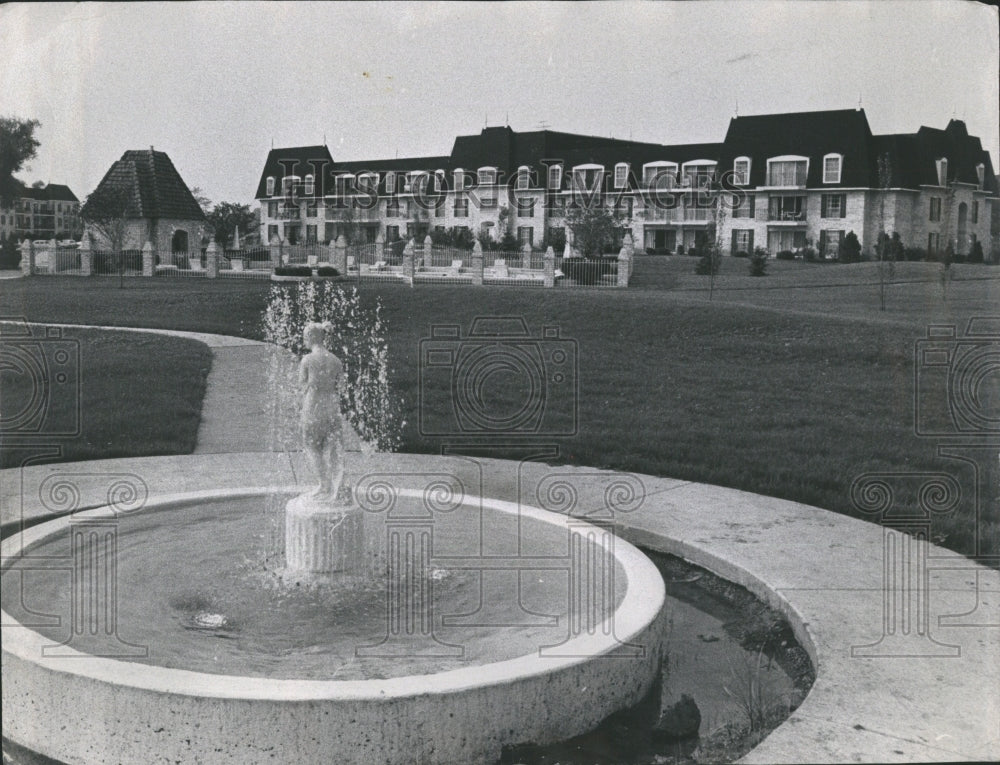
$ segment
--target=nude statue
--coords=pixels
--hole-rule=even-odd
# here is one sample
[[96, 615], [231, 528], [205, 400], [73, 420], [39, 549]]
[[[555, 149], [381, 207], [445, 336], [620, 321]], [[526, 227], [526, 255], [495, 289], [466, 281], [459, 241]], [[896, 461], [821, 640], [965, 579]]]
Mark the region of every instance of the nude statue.
[[324, 346], [325, 334], [334, 328], [328, 323], [308, 323], [304, 329], [303, 340], [310, 352], [300, 361], [299, 382], [304, 394], [301, 415], [301, 424], [305, 449], [319, 479], [319, 486], [310, 496], [321, 501], [336, 502], [344, 474], [343, 441], [343, 421], [339, 402], [340, 391], [345, 383], [344, 367], [340, 360]]

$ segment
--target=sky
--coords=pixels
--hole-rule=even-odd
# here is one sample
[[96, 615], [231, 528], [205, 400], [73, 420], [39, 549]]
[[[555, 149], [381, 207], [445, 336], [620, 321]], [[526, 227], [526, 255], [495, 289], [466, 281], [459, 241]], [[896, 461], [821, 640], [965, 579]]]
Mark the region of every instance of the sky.
[[942, 128], [954, 117], [965, 120], [971, 134], [980, 136], [997, 170], [1000, 145], [1000, 33], [996, 8], [965, 0], [893, 0], [630, 2], [609, 3], [246, 3], [8, 4], [0, 6], [0, 114], [39, 119], [41, 148], [19, 178], [68, 184], [82, 201], [125, 150], [153, 147], [167, 152], [189, 187], [199, 187], [211, 200], [251, 203], [269, 148], [327, 143], [335, 161], [449, 154], [455, 136], [476, 133], [485, 125], [509, 125], [516, 130], [550, 129], [670, 144], [722, 141], [732, 115], [864, 107], [874, 133], [914, 132], [922, 125]]

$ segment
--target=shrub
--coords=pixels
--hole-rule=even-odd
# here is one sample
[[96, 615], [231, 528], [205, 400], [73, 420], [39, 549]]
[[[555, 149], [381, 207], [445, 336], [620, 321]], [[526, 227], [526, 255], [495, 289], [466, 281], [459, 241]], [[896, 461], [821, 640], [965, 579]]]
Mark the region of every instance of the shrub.
[[851, 230], [845, 236], [839, 247], [838, 260], [843, 263], [858, 263], [861, 259], [861, 246], [856, 234]]
[[115, 274], [119, 273], [120, 268], [126, 272], [131, 271], [142, 271], [142, 252], [138, 250], [127, 250], [117, 254], [107, 251], [93, 253], [93, 271], [98, 274]]
[[795, 260], [795, 253], [791, 250], [781, 250], [776, 255], [777, 259], [782, 260]]
[[15, 269], [19, 267], [21, 258], [17, 240], [13, 234], [1, 239], [0, 240], [0, 268], [5, 269]]
[[928, 254], [925, 249], [917, 247], [905, 247], [903, 253], [904, 257], [906, 261], [915, 262], [927, 260]]
[[807, 247], [802, 250], [802, 256], [804, 261], [809, 262], [816, 262], [818, 259], [818, 254], [817, 250], [811, 247]]
[[678, 246], [677, 250], [677, 254], [680, 255], [685, 255], [685, 249], [682, 244], [681, 246]]
[[748, 252], [741, 250], [739, 251], [733, 252], [732, 256], [738, 258], [748, 258], [750, 257]]
[[563, 258], [561, 268], [565, 276], [574, 280], [577, 284], [590, 285], [600, 283], [603, 276], [617, 273], [617, 260], [613, 258]]
[[284, 266], [279, 266], [274, 269], [274, 274], [278, 276], [299, 276], [312, 277], [312, 268], [304, 265], [286, 265]]
[[321, 277], [335, 277], [340, 275], [339, 271], [332, 266], [319, 266], [317, 269], [317, 275]]
[[[714, 275], [718, 274], [721, 262], [721, 258], [710, 248], [705, 248], [703, 253], [699, 258], [695, 268], [696, 275]], [[693, 247], [692, 254], [695, 251]]]
[[984, 263], [984, 251], [981, 242], [977, 240], [973, 244], [967, 258], [967, 262], [972, 263]]
[[755, 251], [749, 262], [749, 275], [755, 277], [762, 277], [766, 275], [767, 261], [767, 252], [759, 248]]

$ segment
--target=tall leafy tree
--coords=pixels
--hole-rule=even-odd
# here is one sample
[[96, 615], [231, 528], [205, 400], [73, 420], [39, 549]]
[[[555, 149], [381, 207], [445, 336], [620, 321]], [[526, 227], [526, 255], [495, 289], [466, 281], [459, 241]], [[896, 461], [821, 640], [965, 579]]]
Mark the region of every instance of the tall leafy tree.
[[573, 233], [573, 245], [584, 257], [599, 256], [606, 246], [614, 242], [615, 232], [621, 227], [621, 223], [614, 210], [601, 204], [579, 204], [570, 208], [566, 221], [567, 225]]
[[209, 228], [214, 232], [216, 244], [224, 247], [234, 235], [237, 225], [242, 236], [256, 232], [257, 219], [249, 205], [227, 202], [222, 202], [215, 205], [206, 215]]
[[23, 120], [12, 116], [0, 117], [0, 198], [6, 201], [16, 195], [19, 188], [12, 175], [21, 170], [25, 163], [34, 158], [40, 143], [35, 136], [35, 129], [41, 126], [37, 119]]

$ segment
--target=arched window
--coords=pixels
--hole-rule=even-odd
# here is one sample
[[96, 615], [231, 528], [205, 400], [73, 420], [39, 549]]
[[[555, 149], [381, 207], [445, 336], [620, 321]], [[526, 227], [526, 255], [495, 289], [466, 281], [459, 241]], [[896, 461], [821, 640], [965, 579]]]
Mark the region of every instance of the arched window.
[[478, 168], [478, 186], [490, 186], [496, 184], [497, 174], [497, 168], [492, 166], [486, 166]]
[[678, 167], [676, 163], [664, 161], [657, 161], [647, 163], [643, 165], [643, 184], [648, 188], [672, 188], [676, 180], [676, 176]]
[[978, 189], [981, 190], [984, 188], [985, 170], [985, 166], [982, 162], [976, 166]]
[[745, 156], [741, 156], [734, 159], [733, 172], [733, 185], [748, 185], [750, 176], [751, 161], [749, 157]]
[[628, 163], [623, 162], [615, 164], [614, 181], [614, 189], [622, 189], [626, 187], [629, 168]]
[[551, 190], [559, 190], [562, 185], [562, 179], [563, 167], [559, 164], [549, 166], [548, 171], [548, 188]]
[[315, 189], [314, 175], [308, 173], [305, 177], [305, 195], [310, 196], [314, 195]]
[[823, 161], [823, 184], [833, 184], [840, 183], [843, 155], [836, 153], [825, 154]]
[[266, 196], [273, 196], [275, 188], [275, 176], [268, 176], [266, 180]]
[[938, 158], [936, 162], [938, 181], [938, 186], [946, 186], [948, 181], [948, 162], [947, 158]]
[[528, 189], [530, 186], [530, 168], [527, 166], [520, 166], [517, 171], [516, 186], [517, 189]]
[[803, 156], [795, 155], [783, 155], [767, 159], [767, 187], [805, 187], [807, 182], [809, 158]]
[[188, 232], [182, 229], [174, 230], [172, 237], [171, 247], [172, 253], [187, 253], [189, 248]]

